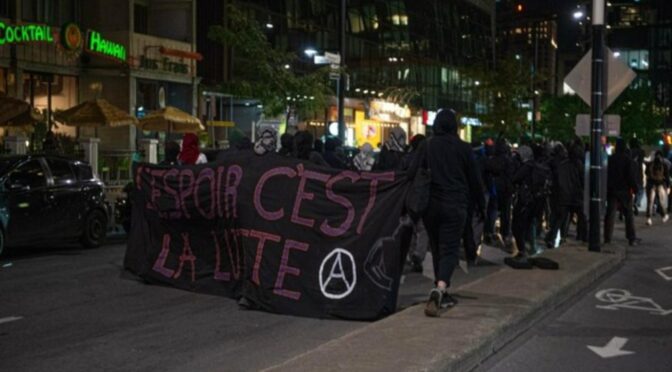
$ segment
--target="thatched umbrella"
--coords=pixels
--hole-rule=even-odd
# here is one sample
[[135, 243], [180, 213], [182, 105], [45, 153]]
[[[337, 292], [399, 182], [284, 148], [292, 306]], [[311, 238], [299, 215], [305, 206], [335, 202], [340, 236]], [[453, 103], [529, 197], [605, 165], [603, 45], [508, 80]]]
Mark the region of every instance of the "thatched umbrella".
[[92, 127], [97, 128], [102, 126], [113, 127], [127, 126], [138, 123], [137, 119], [121, 109], [111, 104], [107, 101], [103, 99], [96, 99], [91, 101], [87, 101], [64, 111], [56, 112], [54, 115], [57, 121], [69, 126], [86, 127]]
[[145, 131], [156, 131], [174, 133], [194, 133], [206, 130], [205, 129], [201, 121], [197, 118], [185, 112], [173, 107], [165, 107], [165, 108], [152, 112], [140, 120], [140, 128]]
[[27, 102], [15, 98], [7, 97], [0, 97], [0, 126], [9, 127], [23, 127], [30, 126], [39, 121], [42, 120], [42, 115]]

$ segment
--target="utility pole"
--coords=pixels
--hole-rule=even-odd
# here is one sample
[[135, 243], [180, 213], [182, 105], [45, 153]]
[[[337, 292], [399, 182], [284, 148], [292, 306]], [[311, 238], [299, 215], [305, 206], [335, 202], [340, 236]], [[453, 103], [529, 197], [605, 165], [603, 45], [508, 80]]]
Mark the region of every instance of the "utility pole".
[[590, 197], [589, 220], [589, 250], [596, 252], [601, 251], [601, 207], [603, 202], [601, 193], [602, 153], [602, 137], [604, 125], [603, 121], [606, 104], [606, 91], [605, 28], [604, 24], [605, 0], [593, 0], [592, 25], [592, 74], [591, 89], [592, 93], [591, 100], [591, 142], [590, 165]]
[[339, 47], [341, 60], [340, 65], [340, 78], [338, 82], [338, 135], [340, 140], [345, 144], [346, 134], [346, 129], [344, 112], [346, 81], [346, 75], [344, 69], [345, 65], [346, 43], [346, 31], [347, 9], [347, 0], [341, 0], [340, 15]]

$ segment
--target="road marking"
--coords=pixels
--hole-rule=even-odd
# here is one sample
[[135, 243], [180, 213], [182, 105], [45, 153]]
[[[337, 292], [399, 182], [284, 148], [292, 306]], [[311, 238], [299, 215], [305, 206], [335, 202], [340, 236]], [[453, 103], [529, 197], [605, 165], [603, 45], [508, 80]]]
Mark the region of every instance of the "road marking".
[[609, 358], [619, 356], [634, 354], [634, 351], [622, 350], [628, 340], [627, 338], [617, 337], [613, 337], [606, 345], [602, 347], [596, 346], [591, 346], [589, 345], [586, 347], [598, 355], [603, 358]]
[[0, 324], [7, 323], [23, 319], [23, 317], [11, 316], [10, 317], [0, 318]]
[[672, 281], [672, 266], [662, 268], [654, 270], [657, 273], [664, 279], [667, 281]]
[[599, 301], [611, 303], [608, 305], [597, 305], [596, 307], [601, 309], [610, 310], [628, 309], [633, 310], [647, 311], [651, 314], [664, 316], [672, 314], [672, 310], [665, 310], [651, 298], [649, 298], [634, 296], [629, 291], [622, 289], [603, 289], [605, 290], [598, 291], [595, 296]]

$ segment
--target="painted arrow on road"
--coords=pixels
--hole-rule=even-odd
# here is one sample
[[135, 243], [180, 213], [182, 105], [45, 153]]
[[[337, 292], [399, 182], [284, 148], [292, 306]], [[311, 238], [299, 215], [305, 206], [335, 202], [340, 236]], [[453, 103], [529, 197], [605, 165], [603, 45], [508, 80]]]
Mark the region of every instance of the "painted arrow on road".
[[627, 338], [613, 337], [606, 346], [602, 347], [594, 346], [587, 346], [590, 350], [594, 352], [598, 355], [603, 358], [608, 358], [626, 355], [633, 354], [636, 352], [632, 351], [622, 350], [622, 349], [628, 340]]

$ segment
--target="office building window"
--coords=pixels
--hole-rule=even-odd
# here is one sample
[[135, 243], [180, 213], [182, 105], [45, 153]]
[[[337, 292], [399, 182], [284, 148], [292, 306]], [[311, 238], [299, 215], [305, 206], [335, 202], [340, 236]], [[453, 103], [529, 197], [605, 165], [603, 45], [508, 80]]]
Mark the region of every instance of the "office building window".
[[80, 0], [23, 0], [21, 3], [21, 18], [25, 21], [40, 22], [59, 26], [67, 22], [78, 21], [79, 4]]
[[10, 3], [14, 2], [10, 0], [0, 0], [0, 17], [11, 18], [11, 14]]
[[144, 34], [148, 34], [148, 9], [147, 5], [135, 3], [134, 6], [134, 32]]

